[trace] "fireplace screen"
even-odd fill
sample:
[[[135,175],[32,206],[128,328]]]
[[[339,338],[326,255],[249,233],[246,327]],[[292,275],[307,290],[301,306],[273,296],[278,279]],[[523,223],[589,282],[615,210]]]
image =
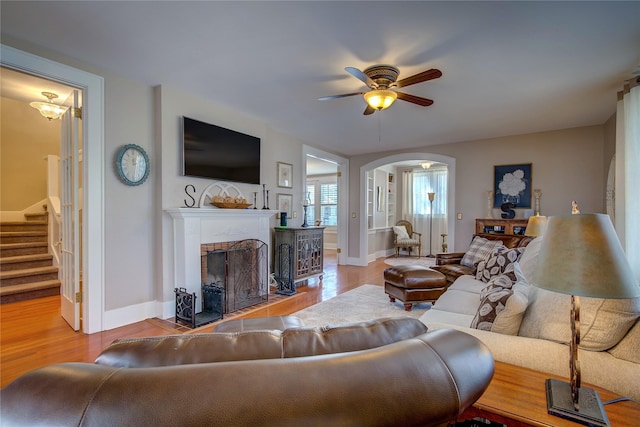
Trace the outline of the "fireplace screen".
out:
[[[224,313],[229,313],[267,301],[269,288],[268,279],[268,249],[266,244],[259,240],[249,239],[232,242],[224,242],[201,245],[201,262],[202,284],[222,286],[224,290],[225,301],[224,306]]]

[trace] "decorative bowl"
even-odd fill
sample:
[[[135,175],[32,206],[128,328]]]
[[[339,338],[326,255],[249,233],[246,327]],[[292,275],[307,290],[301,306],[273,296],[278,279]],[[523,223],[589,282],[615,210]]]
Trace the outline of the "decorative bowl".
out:
[[[227,209],[245,209],[253,205],[249,203],[237,203],[215,202],[211,202],[210,204],[218,208]]]

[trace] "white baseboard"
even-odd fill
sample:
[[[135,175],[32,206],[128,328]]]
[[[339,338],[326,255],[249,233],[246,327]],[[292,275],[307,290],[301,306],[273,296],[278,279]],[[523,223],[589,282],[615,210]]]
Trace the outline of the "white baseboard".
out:
[[[158,307],[157,302],[153,301],[129,306],[104,312],[103,321],[104,330],[108,330],[127,325],[145,320],[149,318],[158,317]],[[171,302],[172,309],[176,309]]]

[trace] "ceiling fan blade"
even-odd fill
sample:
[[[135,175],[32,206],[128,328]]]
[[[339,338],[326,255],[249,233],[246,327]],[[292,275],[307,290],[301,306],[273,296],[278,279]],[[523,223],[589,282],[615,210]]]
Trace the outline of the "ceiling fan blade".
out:
[[[422,106],[426,107],[431,105],[433,104],[433,100],[420,97],[400,92],[396,92],[398,96],[398,100],[399,99],[416,104]]]
[[[377,88],[378,86],[375,82],[360,70],[356,68],[352,67],[345,67],[345,71],[346,71],[353,76],[365,83],[368,87],[373,88]]]
[[[369,115],[374,113],[376,110],[369,105],[367,103],[367,106],[363,114],[365,115]]]
[[[393,86],[398,87],[398,88],[407,86],[438,78],[442,76],[442,72],[437,69],[431,69],[426,71],[425,71],[409,77],[400,80],[396,82]]]
[[[363,93],[365,92],[354,92],[356,93],[343,94],[339,95],[327,96],[319,98],[317,99],[320,101],[328,100],[332,99],[336,99],[346,97],[365,94]]]

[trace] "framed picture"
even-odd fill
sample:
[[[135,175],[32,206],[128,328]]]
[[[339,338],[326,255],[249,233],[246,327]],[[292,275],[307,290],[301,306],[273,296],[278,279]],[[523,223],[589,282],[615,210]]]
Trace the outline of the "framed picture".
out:
[[[527,164],[509,165],[494,166],[494,207],[499,208],[505,203],[512,203],[514,208],[531,208],[532,168],[532,163]]]
[[[281,162],[277,162],[277,183],[278,187],[285,188],[292,188],[292,184],[293,166],[290,164]]]
[[[292,218],[292,206],[293,196],[290,194],[282,194],[278,193],[276,196],[276,201],[278,212],[277,216],[280,217],[280,212],[286,212],[288,218]]]

